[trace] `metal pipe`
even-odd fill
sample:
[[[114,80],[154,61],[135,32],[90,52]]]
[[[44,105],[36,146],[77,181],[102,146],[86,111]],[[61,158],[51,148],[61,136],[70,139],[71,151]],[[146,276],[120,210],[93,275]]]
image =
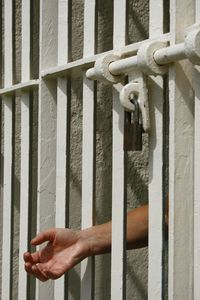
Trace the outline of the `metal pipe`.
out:
[[[179,44],[171,46],[157,50],[154,54],[154,58],[155,62],[159,65],[163,65],[171,63],[175,61],[184,59],[186,58],[185,49],[184,43],[180,43],[182,44]]]
[[[98,80],[98,76],[96,74],[95,68],[91,68],[86,71],[86,76],[88,79],[97,80]]]
[[[168,64],[175,61],[184,59],[186,58],[184,42],[179,44],[163,48],[158,50],[154,53],[154,57],[155,61],[158,65],[163,65]],[[136,68],[138,67],[137,60],[137,56],[138,55],[134,56],[123,59],[110,63],[109,68],[110,73],[114,75],[116,75],[127,74],[131,69]],[[92,79],[97,81],[98,77],[96,73],[95,68],[90,68],[86,73],[87,78],[88,78]]]
[[[123,59],[110,63],[109,67],[109,71],[114,75],[126,74],[133,68],[137,68],[137,56],[138,55]]]

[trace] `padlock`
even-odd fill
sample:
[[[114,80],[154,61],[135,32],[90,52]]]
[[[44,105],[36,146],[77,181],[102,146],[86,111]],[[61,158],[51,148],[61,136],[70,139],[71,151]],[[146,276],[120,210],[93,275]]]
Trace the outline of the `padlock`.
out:
[[[131,112],[125,112],[125,116],[124,133],[124,150],[127,151],[142,151],[142,131],[143,133],[142,119],[140,110],[138,102],[136,99],[132,99],[133,103],[135,107],[135,110]]]

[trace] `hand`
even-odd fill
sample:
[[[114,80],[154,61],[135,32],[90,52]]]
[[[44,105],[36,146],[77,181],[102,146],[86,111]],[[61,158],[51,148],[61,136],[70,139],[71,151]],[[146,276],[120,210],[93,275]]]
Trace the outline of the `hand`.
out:
[[[34,253],[30,253],[28,252],[24,253],[25,269],[28,273],[33,275],[42,281],[46,281],[49,279],[56,279],[63,275],[66,272],[73,267],[90,254],[90,249],[89,244],[85,238],[81,235],[82,231],[75,231],[68,229],[62,229],[52,228],[37,235],[31,242],[32,245],[39,245],[47,241],[47,245],[42,249]]]

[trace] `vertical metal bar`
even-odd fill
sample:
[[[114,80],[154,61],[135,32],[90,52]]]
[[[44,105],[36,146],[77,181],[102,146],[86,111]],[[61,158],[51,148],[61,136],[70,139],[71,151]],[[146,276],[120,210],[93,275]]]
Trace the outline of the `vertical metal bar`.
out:
[[[123,85],[116,85],[113,89],[113,152],[112,181],[112,241],[111,274],[111,299],[126,299],[126,272],[125,268],[126,258],[125,242],[126,238],[126,201],[124,191],[124,157],[123,144],[124,122],[124,111],[119,100],[119,92],[122,86]],[[119,1],[115,0],[114,3],[114,26],[113,43],[114,49],[125,45],[126,37],[126,0]]]
[[[200,89],[199,85],[200,77],[200,67],[195,65],[195,80],[194,84],[195,90],[195,122],[194,127],[195,125],[194,148],[194,300],[198,300],[200,293],[200,283],[199,285],[200,279],[200,200],[199,202],[200,196],[200,187],[199,183],[200,173],[200,160],[199,156],[200,150]],[[196,23],[200,22],[200,1],[196,0]]]
[[[10,300],[10,282],[11,260],[11,227],[12,221],[11,217],[12,201],[12,109],[13,111],[12,104],[12,98],[8,97],[3,97],[4,113],[4,159],[3,182],[3,234],[2,257],[2,275],[3,273],[2,280],[1,299]]]
[[[193,90],[190,81],[193,76],[191,64],[187,61],[183,62],[178,62],[169,68],[169,90],[170,112],[170,122],[169,175],[169,287],[168,291],[169,299],[193,299],[193,222],[194,172],[193,164],[194,140],[194,103]],[[172,37],[172,44],[178,43],[184,39],[186,28],[194,23],[195,0],[170,0],[170,26]]]
[[[7,97],[3,97],[4,115],[4,150],[3,154],[4,158],[3,181],[3,235],[2,242],[3,240],[2,251],[2,278],[1,299],[9,300],[11,292],[10,287],[11,263],[11,240],[12,236],[11,227],[12,221],[11,217],[12,203],[12,120],[13,116],[12,97]],[[13,44],[12,19],[13,5],[12,0],[4,1],[4,87],[12,85],[13,81]]]
[[[18,296],[19,299],[27,299],[27,275],[24,271],[23,257],[23,253],[28,250],[28,239],[29,217],[29,155],[30,139],[29,135],[30,129],[30,98],[29,93],[23,92],[21,96],[21,181],[20,204],[20,229],[19,252],[19,273]],[[21,68],[21,74],[22,82],[28,81],[30,78],[30,0],[22,0],[22,48],[21,59],[22,63]]]
[[[94,83],[86,78],[84,73],[83,82],[83,142],[82,165],[82,229],[93,226],[94,212],[94,150],[95,152],[94,145],[94,112],[95,108],[94,97]],[[95,10],[96,0],[85,0],[84,15],[84,51],[83,53],[84,57],[89,55],[93,55],[95,51]],[[94,299],[94,262],[91,257],[84,260],[81,264],[81,300],[90,300]]]
[[[13,9],[12,0],[7,0],[9,1],[5,1],[4,6],[4,54],[4,87],[7,87],[12,85],[13,81],[13,34],[12,30],[13,22],[12,17]]]
[[[57,85],[55,81],[49,81],[45,80],[40,76],[43,69],[57,65],[57,45],[58,5],[57,1],[42,0],[44,1],[40,1],[40,75],[39,98],[39,102],[38,125],[39,129],[38,138],[38,193],[37,216],[37,231],[39,232],[55,226],[55,205],[56,183],[56,102],[56,91]],[[54,281],[49,281],[44,284],[36,280],[36,299],[54,299]]]
[[[163,258],[163,181],[163,115],[163,80],[161,76],[156,76],[156,78],[152,76],[151,79],[151,87],[149,95],[150,118],[151,122],[151,130],[149,136],[149,236],[148,275],[148,299],[155,300],[161,300],[163,289],[162,282],[163,268],[162,264]],[[163,0],[150,0],[149,30],[149,34],[151,38],[161,35],[163,32]]]
[[[67,183],[66,172],[67,162],[66,164],[67,156],[67,115],[68,100],[67,95],[67,78],[58,78],[57,81],[57,131],[56,154],[56,216],[55,223],[56,227],[61,227],[61,228],[66,226],[67,211],[66,210],[66,193]],[[58,5],[58,65],[68,62],[68,0],[59,0]],[[55,282],[55,290],[54,294],[55,299],[67,299],[67,294],[65,297],[65,277],[63,276]]]
[[[3,220],[3,183],[3,152],[2,154],[3,148],[2,146],[3,144],[2,130],[3,120],[2,106],[2,101],[0,101],[0,200],[1,198],[0,205],[0,274],[2,274],[2,240]],[[0,278],[0,295],[1,293],[1,287],[2,275]],[[1,16],[1,11],[0,14]]]

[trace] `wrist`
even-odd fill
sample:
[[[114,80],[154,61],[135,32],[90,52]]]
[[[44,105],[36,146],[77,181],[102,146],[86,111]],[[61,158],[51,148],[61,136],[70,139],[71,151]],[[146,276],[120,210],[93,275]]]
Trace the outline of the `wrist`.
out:
[[[91,256],[96,255],[108,253],[111,251],[111,223],[106,223],[108,224],[104,224],[91,227],[92,228],[85,229],[80,232],[81,234],[81,240],[82,238],[84,244],[86,245],[87,243],[88,251],[89,252],[87,256]]]

